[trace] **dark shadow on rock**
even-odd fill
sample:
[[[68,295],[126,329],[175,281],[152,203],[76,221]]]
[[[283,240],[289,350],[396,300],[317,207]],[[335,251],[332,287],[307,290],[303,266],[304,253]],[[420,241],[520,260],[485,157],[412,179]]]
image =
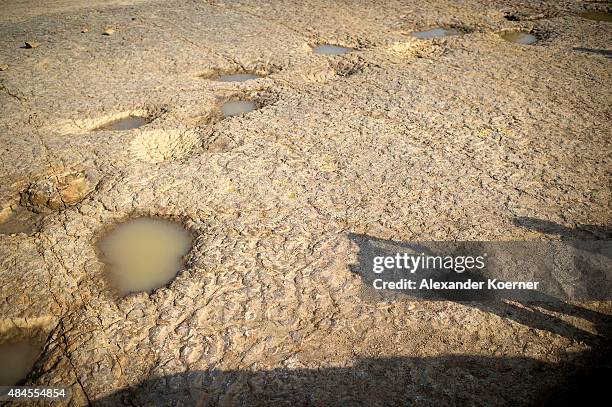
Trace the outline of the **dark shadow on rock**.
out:
[[[607,58],[612,58],[612,52],[611,50],[599,49],[594,49],[579,47],[575,47],[571,49],[579,52],[589,53],[592,54],[601,55]]]
[[[528,217],[518,217],[513,220],[514,225],[538,231],[545,234],[557,235],[566,241],[589,240],[612,240],[612,229],[610,226],[594,225],[580,225],[572,229],[554,222],[536,218]]]
[[[585,342],[594,347],[599,346],[608,340],[612,331],[612,317],[608,315],[574,304],[566,302],[542,292],[534,291],[529,293],[528,300],[515,300],[522,297],[511,290],[502,295],[489,291],[472,292],[468,291],[430,290],[411,290],[407,289],[389,290],[378,290],[373,288],[374,281],[381,276],[372,272],[375,256],[392,256],[396,253],[403,251],[428,255],[435,255],[435,251],[419,243],[411,243],[381,240],[367,235],[349,234],[349,239],[359,247],[358,260],[356,264],[351,265],[350,270],[361,277],[364,284],[363,298],[372,301],[392,301],[404,298],[419,300],[453,301],[479,309],[539,330],[545,330],[571,339]],[[476,282],[485,282],[489,277],[469,270],[462,273],[448,273],[442,274],[437,270],[419,271],[419,278],[434,278],[438,281],[451,282],[464,282],[470,280]],[[595,327],[597,335],[575,326],[561,318],[546,311],[548,311],[587,320]],[[392,280],[407,276],[405,271],[401,270],[395,274],[391,273]]]
[[[584,353],[576,356],[571,363],[552,364],[525,357],[504,357],[500,358],[462,355],[427,357],[403,357],[372,359],[360,359],[350,367],[308,369],[277,368],[263,371],[224,371],[215,369],[208,371],[193,371],[153,378],[95,401],[93,406],[180,406],[429,406],[553,406],[562,405],[576,394],[607,395],[607,386],[599,384],[612,372],[609,354]],[[576,384],[586,386],[578,388]]]

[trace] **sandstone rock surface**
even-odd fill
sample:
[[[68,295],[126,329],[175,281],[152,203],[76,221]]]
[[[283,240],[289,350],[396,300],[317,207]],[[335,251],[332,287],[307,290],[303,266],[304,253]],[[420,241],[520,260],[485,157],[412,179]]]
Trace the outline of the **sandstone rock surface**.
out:
[[[391,240],[516,240],[560,238],[516,223],[518,217],[536,218],[573,230],[606,230],[611,223],[611,62],[605,53],[612,38],[612,24],[579,17],[584,8],[606,11],[607,4],[570,1],[319,1],[206,1],[0,1],[0,60],[11,68],[0,72],[0,223],[25,212],[29,227],[0,233],[0,332],[4,341],[34,332],[46,342],[26,384],[41,386],[64,385],[73,390],[68,405],[105,404],[248,405],[386,405],[534,405],[571,379],[568,372],[599,362],[609,349],[611,302],[567,305],[567,313],[533,308],[533,320],[516,321],[523,305],[499,304],[493,309],[451,302],[377,301],[362,296],[362,282],[351,270],[360,249],[350,233]],[[183,269],[172,283],[153,292],[118,298],[108,287],[96,244],[115,224],[141,215],[178,219],[196,237]],[[219,108],[226,100],[253,100],[258,110],[224,119]],[[147,117],[148,124],[124,131],[97,130],[106,123],[129,116]],[[435,27],[456,28],[463,34],[429,40],[416,39],[409,34]],[[539,38],[532,46],[501,40],[501,31],[529,31]],[[313,55],[312,46],[324,43],[355,49],[346,55]],[[244,82],[217,82],[212,77],[233,72],[255,73],[263,78]],[[31,37],[42,45],[32,51],[20,47]],[[576,308],[591,310],[592,320],[575,316]],[[113,35],[99,35],[112,25]]]

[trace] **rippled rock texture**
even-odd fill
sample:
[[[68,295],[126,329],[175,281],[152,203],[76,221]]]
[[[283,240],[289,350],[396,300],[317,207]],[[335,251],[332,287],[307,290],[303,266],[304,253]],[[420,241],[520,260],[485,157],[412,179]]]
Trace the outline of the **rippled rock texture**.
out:
[[[10,344],[29,336],[43,341],[25,385],[71,387],[70,405],[127,403],[201,405],[343,405],[534,405],[571,388],[575,374],[607,369],[612,303],[569,304],[554,311],[522,304],[481,306],[450,302],[384,301],[363,296],[363,281],[351,270],[361,250],[350,235],[402,241],[469,240],[527,240],[609,236],[610,212],[610,48],[612,24],[604,18],[584,18],[582,12],[610,12],[607,3],[564,1],[299,1],[279,2],[245,1],[0,1],[0,342]],[[140,217],[170,219],[194,237],[174,280],[154,290],[121,295],[112,290],[98,242],[118,224]],[[228,101],[249,101],[255,109],[244,114],[226,115],[221,107]],[[503,40],[504,32],[526,32],[538,39],[530,45]],[[419,39],[411,34],[443,27],[454,35]],[[317,54],[312,50],[321,43],[345,48],[349,53]],[[515,222],[524,216],[554,226],[544,230]],[[251,73],[255,80],[225,81],[216,79],[232,73]]]

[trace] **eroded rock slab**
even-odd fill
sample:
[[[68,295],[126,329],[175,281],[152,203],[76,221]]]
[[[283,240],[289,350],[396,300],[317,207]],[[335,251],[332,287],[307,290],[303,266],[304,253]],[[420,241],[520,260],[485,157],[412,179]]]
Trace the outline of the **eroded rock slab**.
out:
[[[361,248],[349,237],[355,234],[394,241],[429,240],[529,240],[570,237],[585,224],[605,236],[610,223],[609,93],[609,61],[600,54],[609,48],[612,27],[579,17],[582,5],[547,0],[532,6],[475,0],[470,2],[428,1],[414,5],[398,2],[352,4],[285,2],[282,7],[255,1],[73,3],[3,4],[0,14],[1,61],[11,66],[0,73],[0,159],[0,207],[46,216],[33,233],[0,234],[0,311],[4,327],[27,327],[46,320],[45,346],[25,383],[39,386],[70,385],[73,404],[130,402],[151,405],[169,400],[191,404],[316,403],[347,405],[365,399],[369,403],[495,405],[501,398],[515,405],[533,405],[550,396],[581,366],[595,366],[609,344],[610,303],[571,304],[552,312],[521,304],[498,304],[488,307],[450,302],[379,301],[363,296],[363,283],[352,271]],[[179,219],[194,238],[184,265],[170,284],[122,297],[109,290],[106,265],[96,246],[109,227],[140,216]],[[127,131],[91,131],[127,114],[156,119]],[[467,34],[427,42],[408,34],[429,27],[456,27]],[[263,109],[223,120],[221,104],[246,99]],[[505,43],[498,32],[534,32],[543,40],[534,47]],[[336,56],[314,55],[312,44],[341,44],[355,51]],[[215,74],[260,72],[265,78],[232,83],[213,80]],[[521,217],[538,219],[558,234],[514,223]],[[173,245],[168,242],[140,255],[151,263]],[[23,50],[24,33],[35,33],[41,47]],[[112,25],[113,36],[100,35]],[[576,47],[601,53],[575,52]],[[172,256],[174,265],[185,252]]]

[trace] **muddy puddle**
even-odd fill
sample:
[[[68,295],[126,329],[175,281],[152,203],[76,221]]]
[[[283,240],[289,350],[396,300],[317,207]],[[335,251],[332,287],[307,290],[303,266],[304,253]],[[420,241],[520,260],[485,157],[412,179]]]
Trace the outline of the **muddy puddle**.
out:
[[[312,51],[316,54],[327,55],[340,55],[349,53],[354,50],[351,48],[327,44],[322,44],[314,47]]]
[[[33,340],[19,340],[0,344],[0,371],[0,386],[11,386],[16,384],[21,380],[25,378],[32,368],[42,349],[42,345]]]
[[[217,81],[224,82],[242,82],[261,78],[261,77],[255,74],[249,73],[234,73],[232,74],[228,74],[220,75],[217,80]]]
[[[124,131],[138,128],[150,122],[149,118],[138,116],[129,116],[124,118],[118,119],[107,123],[100,126],[95,129],[97,131]]]
[[[235,116],[247,113],[252,111],[256,109],[255,103],[251,101],[241,100],[236,101],[232,101],[226,102],[221,106],[221,110],[224,117],[228,117]]]
[[[44,216],[40,214],[31,211],[21,206],[18,206],[12,210],[8,216],[0,222],[0,234],[6,234],[6,235],[22,233],[29,235],[32,235],[40,230],[40,224]]]
[[[463,33],[459,30],[451,28],[443,28],[439,27],[428,30],[424,31],[411,32],[411,36],[420,39],[429,39],[440,38],[448,36],[459,35]]]
[[[515,43],[520,44],[528,45],[537,42],[538,38],[534,35],[529,33],[523,32],[504,32],[499,34],[501,38],[506,41]]]
[[[612,21],[612,13],[603,12],[591,11],[586,11],[579,14],[579,16],[583,18],[595,21],[610,22]]]
[[[183,256],[191,249],[192,239],[191,234],[179,224],[168,220],[153,218],[138,218],[119,225],[102,239],[99,246],[104,261],[109,267],[109,278],[111,283],[121,296],[135,292],[150,292],[169,283],[183,266]]]

